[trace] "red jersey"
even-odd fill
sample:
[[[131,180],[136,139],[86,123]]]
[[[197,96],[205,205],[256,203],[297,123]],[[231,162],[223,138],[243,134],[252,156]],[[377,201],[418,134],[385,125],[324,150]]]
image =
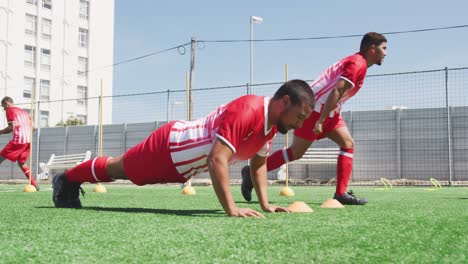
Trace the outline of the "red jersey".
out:
[[[269,99],[265,97],[250,95],[246,95],[235,100],[226,105],[221,106],[216,110],[204,118],[193,121],[176,121],[171,129],[169,137],[169,149],[172,160],[179,174],[186,178],[190,177],[198,173],[208,171],[207,157],[216,139],[221,140],[234,152],[231,163],[241,160],[246,160],[252,157],[256,154],[262,156],[268,156],[271,146],[272,141],[277,131],[277,127],[274,126],[268,130],[268,111]]]
[[[24,110],[20,108],[16,107],[9,107],[6,111],[6,117],[8,123],[13,123],[14,129],[12,133],[12,142],[20,144],[30,143],[31,127],[31,119],[28,113]]]
[[[352,85],[352,88],[346,92],[337,104],[334,112],[339,112],[343,103],[356,94],[364,83],[365,76],[367,72],[367,64],[366,60],[361,53],[357,53],[341,60],[331,66],[320,75],[311,85],[311,87],[315,95],[316,104],[314,110],[317,112],[321,112],[322,108],[331,92],[336,84],[340,79],[344,79]],[[331,115],[333,115],[332,111]]]

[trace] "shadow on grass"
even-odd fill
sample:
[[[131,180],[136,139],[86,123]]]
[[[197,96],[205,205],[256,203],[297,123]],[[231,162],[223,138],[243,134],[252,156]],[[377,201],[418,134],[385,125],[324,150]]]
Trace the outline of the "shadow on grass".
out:
[[[237,204],[246,204],[244,205],[253,204],[251,205],[255,204],[259,204],[259,202],[257,201],[249,201],[251,202],[243,201],[236,201]],[[323,204],[318,202],[313,202],[303,201],[310,205],[317,205],[319,206]],[[269,201],[270,204],[274,204],[277,205],[281,202],[272,201]],[[292,200],[291,203],[293,202]]]
[[[225,215],[224,211],[218,210],[185,210],[165,209],[143,208],[131,208],[109,207],[96,207],[90,206],[92,207],[84,207],[81,209],[77,209],[69,208],[75,210],[88,210],[97,211],[112,212],[135,213],[140,213],[161,214],[171,215],[186,216],[209,217],[224,217]],[[39,206],[35,208],[56,208],[51,206]]]
[[[250,202],[242,200],[243,201],[235,201],[235,203],[240,204],[259,204],[259,202],[257,201],[250,201]],[[271,200],[270,203],[273,203]]]

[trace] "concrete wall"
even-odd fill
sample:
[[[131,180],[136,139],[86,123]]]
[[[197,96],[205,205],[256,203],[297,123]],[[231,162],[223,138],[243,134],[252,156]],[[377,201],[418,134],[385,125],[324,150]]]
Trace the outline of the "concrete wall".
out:
[[[445,108],[389,110],[353,112],[345,112],[343,115],[355,140],[354,166],[352,179],[356,181],[374,181],[384,177],[388,179],[402,179],[427,180],[434,178],[441,180],[448,180],[451,173],[453,181],[468,181],[468,107],[450,108],[450,134],[448,134],[447,112]],[[39,151],[39,162],[46,162],[52,154],[72,154],[91,150],[94,157],[98,149],[98,126],[80,126],[78,127],[44,128],[40,130]],[[130,124],[108,125],[103,126],[103,154],[109,156],[119,155],[145,138],[155,129],[165,122],[151,122]],[[324,182],[335,177],[335,166],[328,164],[322,165],[290,165],[290,178],[295,179],[305,179]],[[23,179],[24,177],[15,164],[5,161],[0,167],[0,179]],[[232,179],[240,179],[240,170],[246,163],[242,162],[232,166],[230,170]],[[313,147],[335,147],[334,143],[325,138],[314,143]],[[275,140],[273,149],[281,149],[285,143],[285,136],[278,134]],[[3,135],[0,139],[0,145],[5,145],[10,138]],[[34,153],[34,169],[37,159],[37,147],[34,143],[33,149]],[[269,172],[269,179],[276,179],[278,171]],[[210,178],[207,174],[196,176],[199,178]],[[38,141],[35,135],[34,142]],[[450,148],[448,135],[450,135]]]

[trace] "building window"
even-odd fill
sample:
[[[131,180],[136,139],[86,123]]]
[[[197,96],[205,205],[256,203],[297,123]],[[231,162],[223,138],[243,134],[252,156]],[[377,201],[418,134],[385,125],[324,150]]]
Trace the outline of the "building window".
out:
[[[82,57],[78,57],[78,70],[77,72],[79,76],[87,76],[88,68],[88,58]]]
[[[29,35],[36,35],[37,23],[37,16],[32,15],[28,14],[26,14],[26,20],[25,29],[25,33]]]
[[[45,101],[49,101],[50,99],[49,93],[50,91],[50,81],[48,80],[41,80],[40,83],[40,99]]]
[[[33,78],[28,77],[24,77],[24,84],[23,97],[26,98],[31,98],[31,92],[34,88],[35,84],[35,79]]]
[[[35,66],[36,48],[32,46],[26,45],[25,44],[24,59],[25,66],[29,66],[30,67]]]
[[[82,122],[83,120],[83,124],[86,124],[87,122],[87,117],[86,115],[78,114],[77,115],[77,119],[81,120]]]
[[[51,38],[52,28],[52,20],[43,18],[42,21],[42,37],[45,39],[49,39]]]
[[[27,3],[34,5],[37,5],[37,0],[26,0],[26,4]]]
[[[49,119],[49,111],[40,111],[40,123],[41,127],[48,127]]]
[[[51,51],[48,49],[41,49],[41,68],[45,70],[50,70],[51,64]]]
[[[42,5],[43,7],[48,9],[52,9],[52,0],[42,0]]]
[[[87,0],[80,0],[80,12],[79,14],[80,18],[87,19],[88,19],[89,13],[89,1]]]
[[[79,47],[81,47],[86,48],[88,45],[88,29],[83,28],[79,28]]]
[[[87,95],[87,87],[85,86],[79,86],[77,87],[78,103],[80,105],[86,105]]]

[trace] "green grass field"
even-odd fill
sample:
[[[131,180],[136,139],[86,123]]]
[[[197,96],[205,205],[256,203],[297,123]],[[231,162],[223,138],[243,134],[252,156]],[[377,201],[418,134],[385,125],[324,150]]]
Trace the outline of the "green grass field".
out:
[[[0,185],[0,263],[258,263],[468,263],[468,188],[446,188],[436,191],[428,191],[429,187],[409,188],[394,188],[388,191],[375,188],[358,187],[353,189],[357,194],[365,196],[371,201],[365,206],[348,206],[344,209],[321,209],[320,205],[333,194],[334,187],[294,187],[296,197],[282,197],[278,195],[280,187],[269,187],[271,203],[287,206],[294,201],[304,201],[312,207],[315,213],[267,214],[265,219],[240,219],[227,217],[222,210],[211,187],[196,187],[197,196],[181,196],[179,186],[145,186],[107,185],[108,194],[92,193],[93,185],[83,185],[88,194],[82,201],[84,209],[55,209],[51,200],[52,192],[50,186],[43,185],[41,191],[36,193],[22,193],[23,185]],[[256,200],[250,203],[243,202],[238,186],[231,186],[238,206],[261,210]]]

